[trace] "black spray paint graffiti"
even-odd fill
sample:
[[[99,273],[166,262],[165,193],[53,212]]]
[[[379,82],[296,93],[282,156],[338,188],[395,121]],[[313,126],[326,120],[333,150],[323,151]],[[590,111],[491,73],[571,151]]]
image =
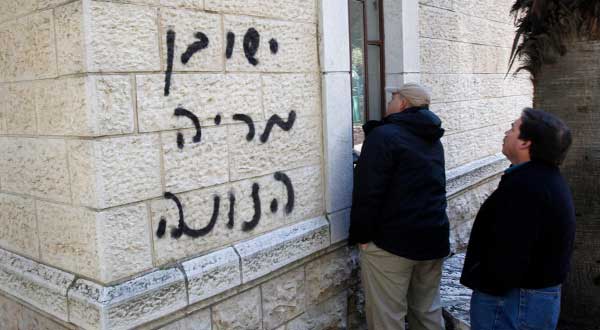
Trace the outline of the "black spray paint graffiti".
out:
[[[243,114],[236,114],[233,116],[233,120],[237,121],[241,121],[245,122],[248,126],[248,132],[246,136],[246,141],[250,141],[254,138],[255,134],[255,129],[253,121],[251,117],[247,115]]]
[[[213,230],[219,215],[220,201],[220,197],[215,195],[213,198],[213,212],[209,224],[200,229],[193,229],[188,226],[184,218],[184,210],[181,201],[172,193],[166,192],[163,197],[174,202],[178,210],[179,218],[177,227],[171,228],[171,238],[178,239],[184,235],[194,238],[205,236]],[[242,223],[242,231],[247,232],[253,230],[259,224],[262,212],[260,196],[260,187],[258,183],[253,183],[251,196],[253,201],[254,214],[251,220]],[[287,191],[287,202],[285,208],[285,213],[289,214],[293,211],[295,198],[293,185],[289,177],[284,172],[277,172],[273,175],[275,180],[283,183]],[[227,228],[233,229],[236,198],[231,191],[229,194],[229,207]],[[158,238],[163,238],[166,232],[166,219],[161,216],[156,233]],[[278,202],[276,198],[271,201],[270,209],[272,213],[276,213]]]
[[[194,125],[196,130],[196,134],[193,138],[193,143],[199,143],[201,140],[201,134],[202,136],[201,128],[199,120],[195,114],[186,109],[180,107],[175,109],[174,114],[177,117],[183,116],[188,118],[192,121]],[[185,142],[182,133],[178,131],[177,136],[177,144],[179,149],[183,149]]]
[[[243,46],[244,54],[249,63],[255,66],[259,64],[259,61],[256,57],[260,44],[260,34],[255,28],[249,28],[243,38]],[[171,79],[173,70],[175,46],[176,32],[169,28],[166,35],[167,61],[167,67],[165,73],[165,77],[164,96],[170,96]],[[194,37],[199,40],[189,45],[184,53],[181,54],[181,61],[184,65],[187,64],[193,55],[208,47],[210,42],[208,36],[202,32],[195,32]],[[228,60],[232,57],[235,43],[235,34],[229,30],[226,35],[226,45],[225,56]],[[272,55],[278,54],[279,49],[279,45],[276,39],[273,38],[269,40],[269,48]]]
[[[295,111],[291,111],[288,116],[288,121],[283,121],[280,116],[276,115],[271,116],[267,122],[264,132],[260,135],[260,141],[263,143],[267,142],[271,133],[273,126],[276,125],[284,131],[289,131],[293,127],[296,117]],[[248,126],[248,133],[246,136],[246,140],[249,141],[253,140],[255,133],[255,128],[254,123],[251,117],[245,114],[236,114],[233,116],[233,120],[245,122]]]

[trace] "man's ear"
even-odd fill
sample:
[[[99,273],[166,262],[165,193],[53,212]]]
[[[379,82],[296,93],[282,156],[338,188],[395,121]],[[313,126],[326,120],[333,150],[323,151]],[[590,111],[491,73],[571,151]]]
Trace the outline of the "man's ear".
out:
[[[529,149],[531,146],[531,141],[529,140],[521,140],[520,144],[519,145],[519,149]]]

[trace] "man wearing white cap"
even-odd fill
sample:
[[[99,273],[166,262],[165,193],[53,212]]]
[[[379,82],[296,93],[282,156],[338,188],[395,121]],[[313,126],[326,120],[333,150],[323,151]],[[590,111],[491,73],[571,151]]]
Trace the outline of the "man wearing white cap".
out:
[[[373,330],[404,329],[406,315],[410,330],[444,330],[439,290],[443,258],[449,254],[449,225],[446,213],[446,203],[444,151],[440,139],[444,134],[440,119],[428,109],[431,97],[427,89],[417,84],[406,84],[400,87],[385,88],[392,95],[383,120],[371,130],[366,137],[356,169],[351,216],[350,243],[358,243],[361,251],[361,276],[366,296],[366,311],[368,328]]]

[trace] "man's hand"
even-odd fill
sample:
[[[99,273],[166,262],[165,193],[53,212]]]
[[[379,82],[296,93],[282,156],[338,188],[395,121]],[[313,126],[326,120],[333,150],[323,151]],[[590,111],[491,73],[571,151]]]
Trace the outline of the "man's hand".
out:
[[[359,244],[359,246],[360,250],[364,251],[368,248],[369,244],[370,243],[367,243],[363,244]]]

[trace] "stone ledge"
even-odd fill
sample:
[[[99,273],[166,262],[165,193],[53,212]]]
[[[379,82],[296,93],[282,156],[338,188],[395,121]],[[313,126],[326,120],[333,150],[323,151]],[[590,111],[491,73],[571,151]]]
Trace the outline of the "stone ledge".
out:
[[[447,197],[449,198],[463,191],[472,187],[478,183],[484,180],[494,176],[500,173],[510,165],[503,154],[499,153],[494,155],[474,161],[453,169],[446,172],[447,180]]]
[[[71,274],[40,264],[36,262],[0,249],[0,290],[18,298],[62,320],[66,320],[68,316],[67,299],[67,290],[74,280],[75,276]]]
[[[330,245],[329,228],[329,224],[324,217],[318,217],[287,227],[270,232],[251,240],[234,245],[235,248],[241,258],[242,282],[246,283],[269,273],[302,258],[327,247]]]
[[[465,254],[455,254],[444,261],[443,272],[441,282],[441,293],[444,316],[447,322],[446,329],[461,330],[470,330],[470,319],[469,315],[470,305],[471,290],[461,285],[459,282],[464,262]]]

